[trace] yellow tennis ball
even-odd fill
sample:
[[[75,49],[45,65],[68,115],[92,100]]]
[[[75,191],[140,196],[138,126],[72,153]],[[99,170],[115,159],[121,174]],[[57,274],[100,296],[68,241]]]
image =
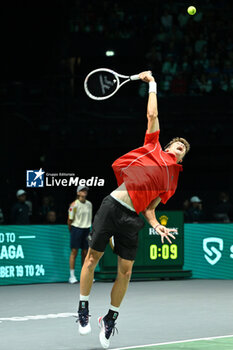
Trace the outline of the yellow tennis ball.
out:
[[[189,6],[187,10],[188,14],[190,15],[194,15],[196,12],[196,8],[193,6]]]

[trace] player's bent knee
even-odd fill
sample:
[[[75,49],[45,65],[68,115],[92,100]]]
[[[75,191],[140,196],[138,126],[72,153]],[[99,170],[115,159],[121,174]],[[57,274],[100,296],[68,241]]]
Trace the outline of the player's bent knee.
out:
[[[132,269],[127,271],[126,271],[124,275],[124,277],[128,280],[130,280],[132,273]]]
[[[120,269],[118,272],[118,278],[122,278],[128,280],[130,280],[132,273],[132,269]]]
[[[126,262],[120,261],[118,269],[118,277],[123,278],[130,280],[132,272],[132,268],[133,264],[130,262]]]
[[[92,258],[94,257],[89,257],[87,258],[86,256],[85,263],[86,265],[89,270],[93,270],[96,266],[98,261],[96,262],[97,261]]]

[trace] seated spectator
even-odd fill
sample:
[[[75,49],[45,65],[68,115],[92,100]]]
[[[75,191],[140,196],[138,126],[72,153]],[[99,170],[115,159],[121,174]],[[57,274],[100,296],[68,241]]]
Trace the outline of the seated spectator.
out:
[[[230,77],[229,82],[229,91],[232,92],[233,92],[233,73]]]
[[[159,29],[157,34],[156,35],[156,40],[157,40],[162,43],[166,42],[168,37],[168,34],[165,32],[164,31],[162,24]]]
[[[233,206],[229,199],[229,197],[228,193],[224,192],[221,192],[219,193],[218,202],[214,209],[214,218],[219,222],[229,223],[233,218]]]
[[[156,45],[156,43],[154,43],[150,50],[146,55],[147,61],[148,59],[148,63],[151,67],[155,67],[155,65],[157,70],[159,65],[160,66],[162,60],[162,56],[161,49],[160,45]]]
[[[211,79],[212,85],[213,86],[217,86],[219,83],[219,62],[217,60],[213,59],[211,59],[209,63],[209,65],[205,70],[208,74],[210,81]]]
[[[53,197],[49,195],[45,195],[42,199],[42,204],[39,210],[40,220],[42,222],[44,222],[46,219],[47,214],[49,211],[54,209],[54,199]]]
[[[143,97],[147,96],[148,92],[147,86],[144,85],[146,84],[140,84],[138,89],[138,93],[140,97],[145,98]]]
[[[164,28],[168,30],[172,28],[173,20],[173,18],[171,14],[170,15],[166,9],[165,11],[161,18],[161,22],[164,27]]]
[[[56,212],[52,210],[48,211],[48,212],[46,216],[46,222],[44,223],[49,224],[56,224],[57,219],[56,214]]]
[[[187,212],[188,216],[188,222],[195,223],[197,223],[203,221],[204,215],[202,207],[202,203],[201,199],[197,196],[192,196],[190,200],[191,205]]]
[[[4,217],[1,207],[0,209],[0,224],[1,226],[4,222]]]
[[[187,55],[184,55],[183,60],[181,66],[181,70],[186,73],[190,73],[192,70],[190,61]]]
[[[205,38],[203,33],[201,33],[199,38],[196,40],[195,45],[195,51],[196,53],[200,53],[203,49],[203,47],[207,44],[207,40]]]
[[[198,78],[197,82],[199,89],[200,92],[203,93],[210,93],[213,89],[212,81],[209,78],[206,74],[202,74],[200,80]]]
[[[233,72],[233,65],[231,61],[227,59],[227,60],[224,61],[223,73],[230,74],[232,74]]]
[[[104,27],[103,20],[102,18],[98,18],[95,28],[95,29],[97,32],[102,34],[104,31]]]
[[[185,27],[189,19],[189,15],[188,17],[187,14],[181,11],[178,16],[178,22],[181,28]]]
[[[189,199],[186,199],[183,203],[184,220],[184,222],[189,222],[189,213],[190,203]]]
[[[228,92],[229,90],[229,83],[228,76],[226,74],[222,74],[220,77],[220,90],[223,92]]]
[[[161,92],[168,93],[170,92],[171,83],[172,77],[168,75],[167,75],[165,76],[164,76],[161,82],[160,88],[161,90]]]
[[[198,23],[202,21],[203,15],[203,11],[202,13],[199,9],[193,19],[193,21]]]
[[[172,59],[172,64],[177,63],[177,58],[179,55],[179,45],[177,41],[173,38],[171,36],[171,38],[167,44],[166,47],[166,51],[167,57],[171,57]]]
[[[178,27],[180,26],[174,25],[172,29],[171,37],[174,42],[180,42],[182,39],[183,41],[184,35],[180,28]]]
[[[175,95],[184,95],[186,93],[187,89],[187,80],[184,75],[184,74],[180,72],[177,76],[176,75],[172,81],[171,86],[171,93]]]
[[[11,210],[11,223],[17,225],[24,225],[29,224],[29,206],[25,203],[26,201],[26,192],[23,190],[21,189],[17,191],[16,195],[17,199],[17,203],[14,204]]]
[[[29,208],[29,215],[31,218],[32,214],[32,202],[30,200],[26,200],[25,202],[26,206],[27,204]]]
[[[195,95],[195,96],[200,94],[199,83],[199,79],[198,81],[197,76],[198,75],[194,74],[191,79],[190,82],[189,87],[189,91],[190,95]]]
[[[168,74],[175,75],[177,70],[177,64],[174,60],[174,58],[170,55],[168,55],[162,66],[162,73],[164,74]]]
[[[202,72],[207,69],[207,68],[209,65],[209,61],[207,57],[206,58],[204,52],[202,52],[197,54],[196,53],[196,57],[193,62],[195,70],[196,71],[201,73]]]

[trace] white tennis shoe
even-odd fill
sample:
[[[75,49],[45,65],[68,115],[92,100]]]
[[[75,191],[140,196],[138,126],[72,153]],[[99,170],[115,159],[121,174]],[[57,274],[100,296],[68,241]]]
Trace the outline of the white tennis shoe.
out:
[[[84,336],[89,334],[90,333],[91,333],[90,317],[89,312],[87,308],[83,308],[78,311],[78,317],[76,322],[80,323],[79,324],[79,333]]]
[[[112,333],[114,335],[115,330],[117,330],[115,326],[115,321],[110,319],[111,320],[105,320],[103,316],[102,316],[98,318],[98,325],[100,328],[99,338],[101,345],[104,349],[108,349],[110,345],[110,341],[109,339]]]

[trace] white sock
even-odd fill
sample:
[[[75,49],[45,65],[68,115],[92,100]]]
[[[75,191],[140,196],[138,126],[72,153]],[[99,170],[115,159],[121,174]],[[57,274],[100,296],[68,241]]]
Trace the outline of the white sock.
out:
[[[70,277],[75,277],[75,271],[76,270],[72,269],[70,271]]]
[[[80,294],[80,301],[89,301],[89,294],[88,296],[84,296]]]
[[[119,314],[119,311],[120,307],[116,307],[112,305],[110,305],[110,310],[115,311],[113,312],[118,312]]]

